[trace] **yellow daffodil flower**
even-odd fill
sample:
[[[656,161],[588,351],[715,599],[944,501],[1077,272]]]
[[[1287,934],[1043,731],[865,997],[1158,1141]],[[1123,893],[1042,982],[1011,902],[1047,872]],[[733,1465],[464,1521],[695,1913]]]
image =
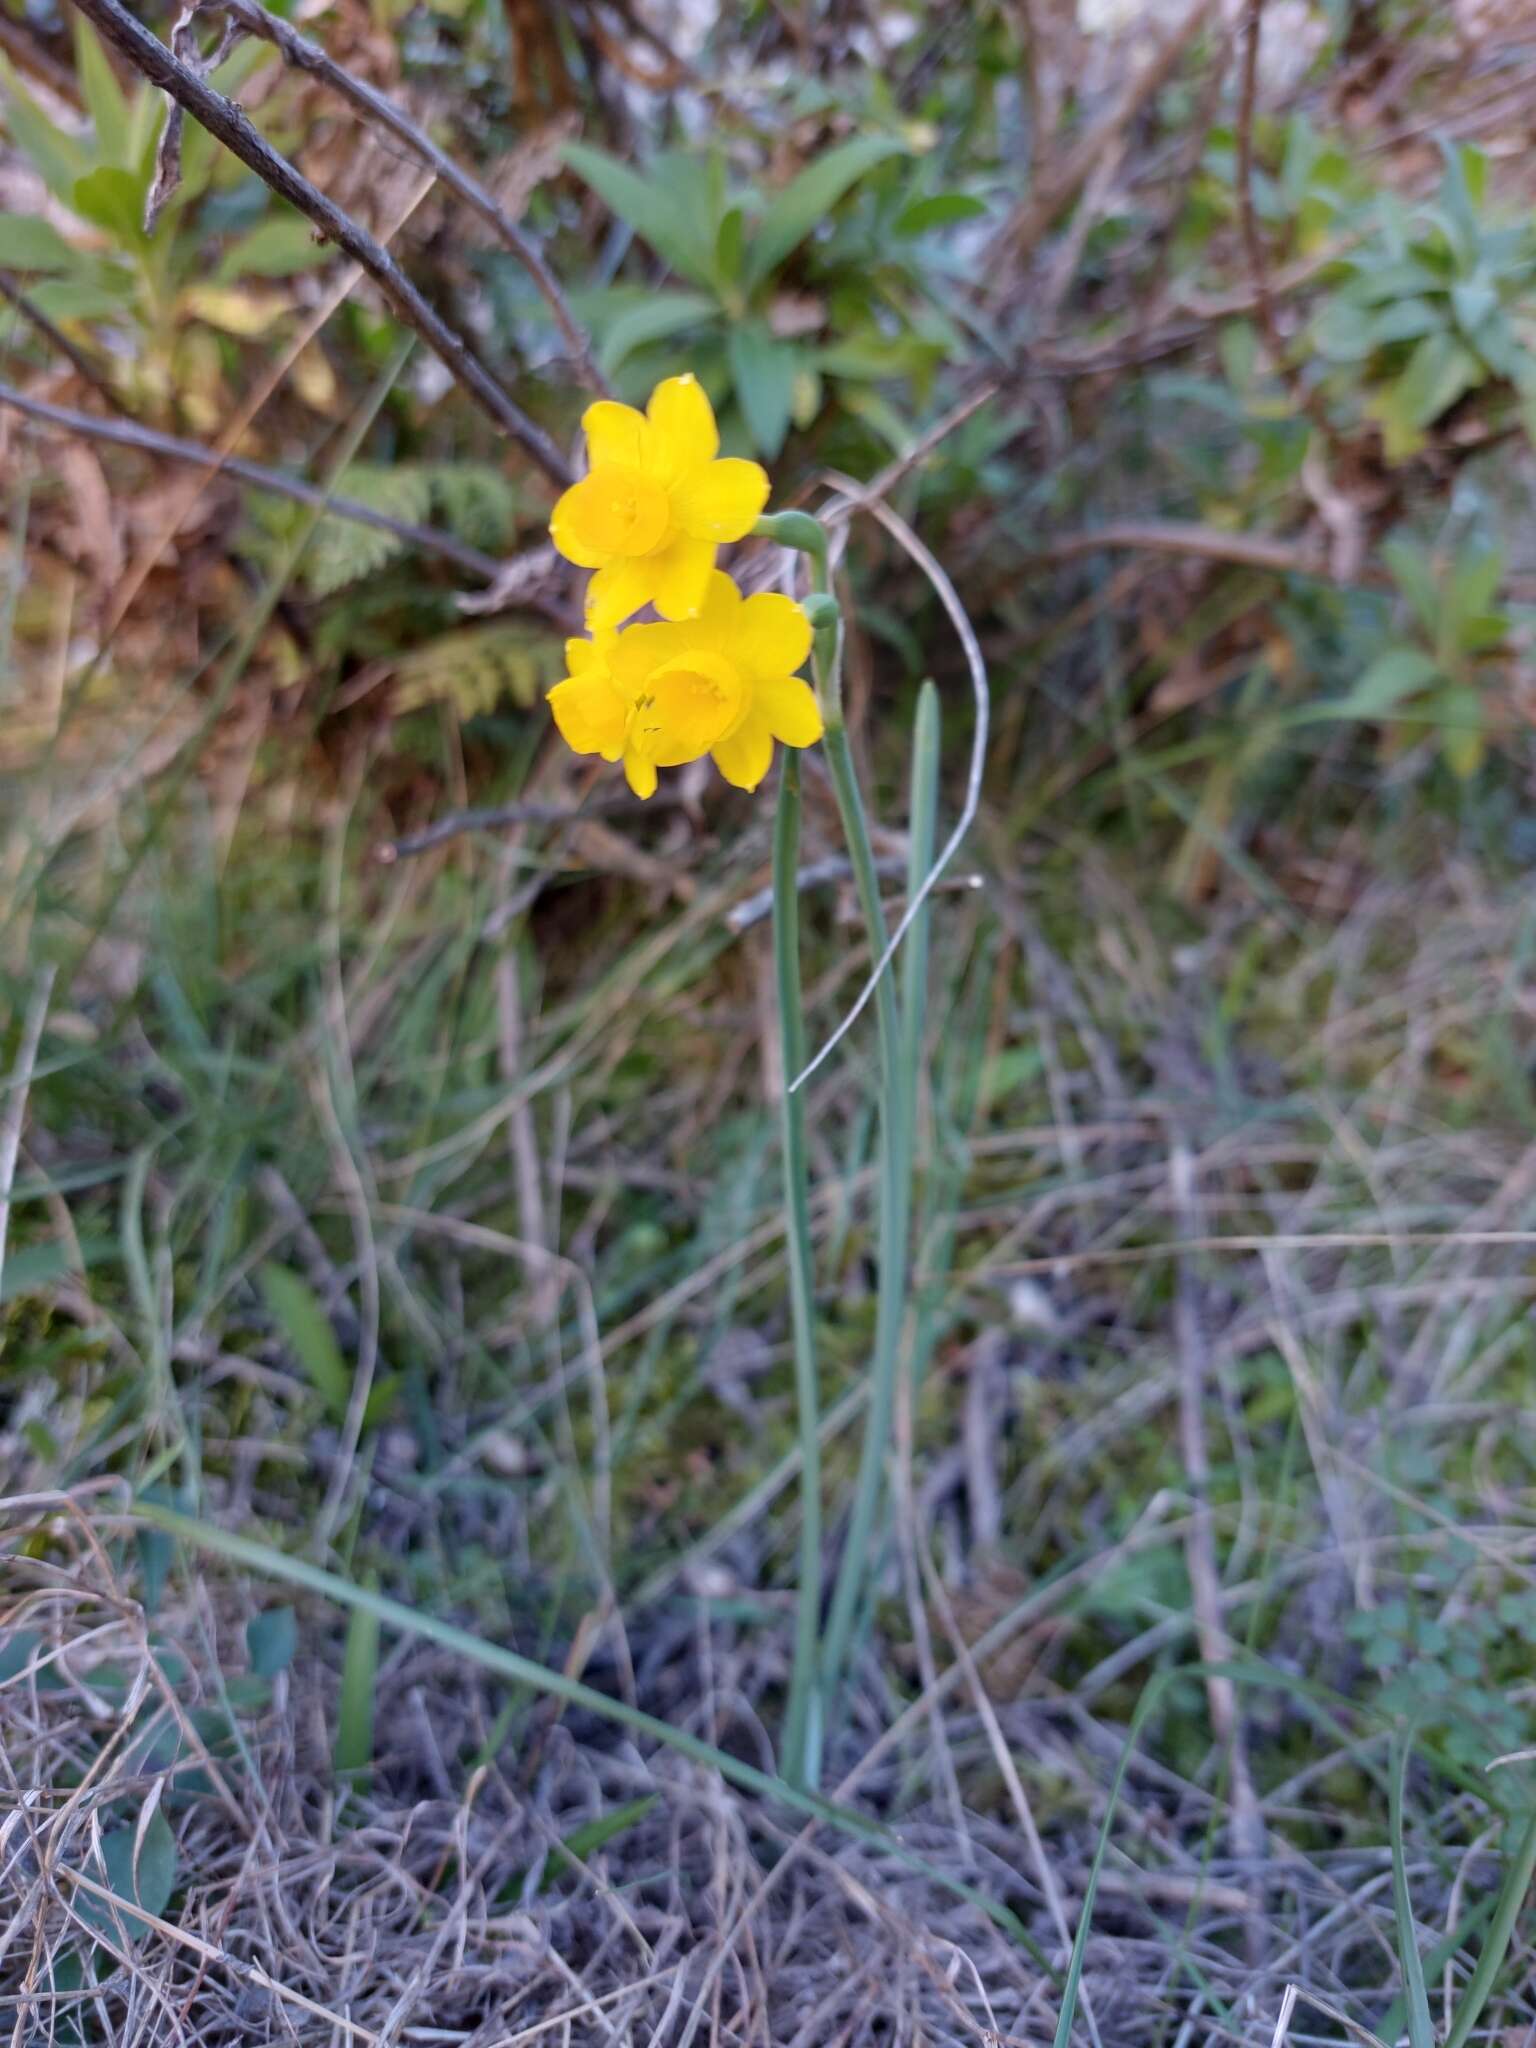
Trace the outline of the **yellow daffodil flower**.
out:
[[[622,762],[629,785],[643,799],[655,792],[658,768],[680,765],[709,753],[728,782],[754,790],[771,765],[774,739],[795,747],[810,746],[822,736],[822,719],[811,688],[795,674],[810,650],[811,628],[802,607],[783,596],[766,592],[744,599],[731,578],[718,570],[709,577],[699,617],[689,622],[638,625],[566,644],[570,674],[550,691],[549,700],[559,731],[574,751]]]
[[[766,503],[770,482],[761,466],[745,459],[717,459],[719,438],[710,401],[691,374],[665,380],[654,389],[645,412],[606,399],[592,404],[583,416],[590,472],[561,496],[551,516],[550,533],[558,551],[577,566],[594,570],[587,596],[587,618],[594,631],[619,624],[650,602],[665,620],[680,622],[700,615],[719,545],[747,535]]]

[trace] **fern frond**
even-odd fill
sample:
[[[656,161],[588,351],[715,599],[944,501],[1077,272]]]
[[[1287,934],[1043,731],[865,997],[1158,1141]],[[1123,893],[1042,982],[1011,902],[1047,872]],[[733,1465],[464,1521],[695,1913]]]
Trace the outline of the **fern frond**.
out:
[[[436,511],[443,524],[459,539],[492,554],[506,548],[513,538],[522,504],[518,488],[495,468],[478,463],[432,464],[427,470]]]
[[[324,596],[378,571],[402,551],[405,543],[393,534],[352,521],[325,516],[317,524],[306,559],[305,580],[313,595]],[[407,464],[389,466],[360,464],[348,468],[337,486],[338,492],[402,522],[421,523],[429,517],[433,495],[430,474],[423,466]]]
[[[461,722],[486,714],[506,697],[525,710],[537,702],[544,690],[564,673],[563,643],[555,633],[531,622],[498,620],[449,632],[401,657],[395,666],[393,702],[397,710],[409,711],[446,698]]]

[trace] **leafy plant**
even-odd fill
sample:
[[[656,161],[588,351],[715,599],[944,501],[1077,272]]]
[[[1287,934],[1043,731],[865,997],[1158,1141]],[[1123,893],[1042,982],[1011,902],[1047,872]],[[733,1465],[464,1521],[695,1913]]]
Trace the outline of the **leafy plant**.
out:
[[[36,308],[67,330],[128,323],[139,345],[103,357],[129,394],[154,411],[175,410],[202,432],[219,422],[228,347],[266,335],[296,317],[292,296],[266,288],[327,260],[331,252],[316,242],[306,222],[267,194],[195,121],[185,125],[179,179],[150,232],[144,221],[164,119],[165,96],[143,81],[130,96],[121,88],[92,27],[74,16],[77,74],[91,125],[83,134],[63,129],[48,116],[6,58],[0,54],[0,117],[7,135],[57,203],[80,222],[79,236],[63,233],[38,215],[0,211],[0,265],[22,274]],[[264,60],[259,44],[238,48],[212,76],[223,91],[231,91]],[[185,232],[195,212],[201,232]],[[211,253],[210,235],[223,245]]]
[[[1435,199],[1412,206],[1388,191],[1371,201],[1369,226],[1356,249],[1341,259],[1337,276],[1310,329],[1316,352],[1334,367],[1333,388],[1363,384],[1365,413],[1380,424],[1387,459],[1397,461],[1422,449],[1429,429],[1470,391],[1497,384],[1520,406],[1528,435],[1536,424],[1536,363],[1531,354],[1532,291],[1536,284],[1536,234],[1527,218],[1500,218],[1490,206],[1487,157],[1469,145],[1446,147],[1444,172]]]
[[[742,437],[766,459],[776,456],[792,426],[807,426],[823,407],[825,380],[833,380],[846,407],[886,440],[899,445],[907,431],[874,387],[896,377],[917,385],[965,344],[960,331],[930,298],[917,253],[922,236],[981,214],[985,204],[973,191],[933,191],[924,162],[908,163],[914,143],[903,133],[877,130],[855,136],[826,150],[771,197],[732,184],[720,153],[663,152],[638,171],[591,145],[569,144],[565,159],[612,211],[659,255],[682,284],[661,289],[619,285],[585,297],[584,307],[598,329],[600,362],[610,375],[645,389],[655,378],[655,347],[685,343],[690,361],[719,407],[732,397]],[[843,205],[858,198],[860,221]]]
[[[1509,618],[1494,606],[1503,570],[1502,552],[1471,542],[1446,566],[1440,567],[1429,553],[1401,535],[1383,544],[1382,555],[1407,606],[1406,631],[1379,651],[1344,698],[1328,708],[1325,715],[1376,721],[1410,730],[1434,727],[1443,758],[1458,776],[1468,778],[1480,767],[1488,745],[1490,685],[1497,681],[1505,663]]]

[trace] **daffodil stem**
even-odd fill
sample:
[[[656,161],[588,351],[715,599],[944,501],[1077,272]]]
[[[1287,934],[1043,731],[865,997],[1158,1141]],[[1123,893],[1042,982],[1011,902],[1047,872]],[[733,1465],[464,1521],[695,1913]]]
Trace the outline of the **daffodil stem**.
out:
[[[799,948],[798,864],[801,811],[799,754],[783,749],[773,849],[773,935],[781,1045],[781,1144],[800,1458],[800,1530],[795,1640],[783,1746],[782,1771],[790,1784],[813,1789],[819,1780],[821,1717],[817,1673],[821,1596],[821,1490],[818,1386],[813,1325],[813,1261],[808,1184],[805,1094],[787,1087],[806,1059]]]
[[[903,1082],[903,1038],[894,978],[886,974],[878,985],[876,999],[881,1083],[877,1301],[870,1398],[853,1503],[833,1591],[822,1652],[822,1697],[830,1708],[843,1684],[853,1628],[872,1567],[871,1551],[892,1427],[907,1283],[912,1120]],[[865,813],[845,727],[840,717],[826,726],[825,752],[853,868],[856,888],[874,956],[884,951],[887,931]]]

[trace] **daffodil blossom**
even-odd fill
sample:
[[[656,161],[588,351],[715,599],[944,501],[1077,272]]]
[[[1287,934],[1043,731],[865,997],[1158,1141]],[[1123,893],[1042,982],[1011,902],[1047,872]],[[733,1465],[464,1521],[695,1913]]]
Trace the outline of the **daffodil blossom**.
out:
[[[594,570],[587,594],[587,619],[594,632],[617,625],[651,602],[664,620],[682,622],[700,614],[719,545],[747,535],[767,501],[769,480],[759,464],[738,458],[718,459],[719,436],[707,395],[691,374],[664,380],[652,393],[646,412],[607,399],[592,404],[583,416],[590,465],[588,474],[561,496],[551,516],[551,536],[558,551],[577,566]]]
[[[622,762],[629,785],[643,799],[655,792],[658,770],[710,755],[728,782],[755,790],[771,764],[774,740],[801,749],[822,738],[822,722],[813,691],[796,673],[810,651],[811,629],[802,606],[779,594],[760,593],[744,599],[729,575],[715,570],[708,579],[700,614],[689,622],[638,625],[566,644],[570,674],[550,691],[549,702],[559,730],[574,751]]]

